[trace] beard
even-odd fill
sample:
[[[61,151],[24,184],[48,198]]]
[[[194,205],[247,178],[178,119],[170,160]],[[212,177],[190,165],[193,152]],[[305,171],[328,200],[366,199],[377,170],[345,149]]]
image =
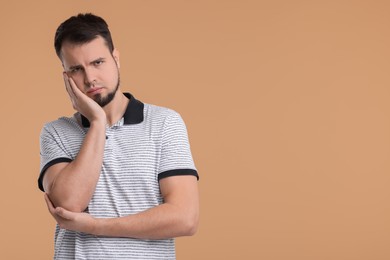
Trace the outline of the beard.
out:
[[[114,99],[115,95],[119,88],[120,83],[120,79],[119,70],[118,73],[118,80],[115,89],[111,92],[106,95],[107,96],[102,96],[101,94],[97,94],[93,97],[94,101],[98,103],[101,107],[105,107],[107,105]]]

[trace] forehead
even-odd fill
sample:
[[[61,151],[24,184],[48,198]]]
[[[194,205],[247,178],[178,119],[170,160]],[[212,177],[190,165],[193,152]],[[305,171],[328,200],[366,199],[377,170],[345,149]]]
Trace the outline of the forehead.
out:
[[[61,58],[62,62],[70,65],[81,64],[85,62],[89,62],[98,58],[110,56],[111,54],[107,45],[105,41],[102,37],[98,36],[98,37],[89,42],[80,44],[66,41],[62,44],[61,51]]]

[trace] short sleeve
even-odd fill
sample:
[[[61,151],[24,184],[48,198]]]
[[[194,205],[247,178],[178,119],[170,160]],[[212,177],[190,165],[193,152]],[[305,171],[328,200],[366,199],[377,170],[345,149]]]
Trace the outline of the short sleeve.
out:
[[[46,170],[51,166],[57,163],[64,162],[71,162],[72,160],[70,155],[66,151],[58,135],[53,127],[49,125],[45,125],[41,130],[40,141],[40,172],[38,180],[38,186],[40,190],[44,191],[43,186],[43,178]]]
[[[172,176],[181,175],[193,175],[199,179],[197,171],[195,167],[190,148],[187,131],[184,121],[178,113],[172,111],[172,113],[166,118],[163,131],[162,137],[161,160],[159,166],[159,173],[158,178],[159,180],[163,178]]]

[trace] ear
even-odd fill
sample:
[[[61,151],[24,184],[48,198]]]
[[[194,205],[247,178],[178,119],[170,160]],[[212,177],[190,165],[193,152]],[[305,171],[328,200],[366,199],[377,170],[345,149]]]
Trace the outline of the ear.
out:
[[[114,49],[112,53],[112,55],[116,63],[118,68],[120,68],[119,53],[120,52],[116,49]]]
[[[65,68],[65,66],[62,62],[63,72],[62,73],[67,75],[68,76],[69,76],[68,73]]]

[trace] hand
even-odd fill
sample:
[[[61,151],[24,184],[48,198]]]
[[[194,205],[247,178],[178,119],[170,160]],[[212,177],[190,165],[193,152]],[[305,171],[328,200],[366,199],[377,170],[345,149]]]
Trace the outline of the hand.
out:
[[[78,213],[72,212],[60,207],[54,207],[47,194],[44,195],[44,196],[49,211],[56,221],[60,227],[60,228],[69,230],[82,232],[90,234],[93,234],[97,223],[97,219],[93,218],[90,214],[82,212],[83,213]]]
[[[77,86],[72,78],[68,76],[65,71],[63,74],[65,86],[71,101],[74,109],[79,112],[84,116],[91,122],[94,120],[103,120],[105,123],[106,116],[104,111],[94,100],[90,98],[81,91]]]

